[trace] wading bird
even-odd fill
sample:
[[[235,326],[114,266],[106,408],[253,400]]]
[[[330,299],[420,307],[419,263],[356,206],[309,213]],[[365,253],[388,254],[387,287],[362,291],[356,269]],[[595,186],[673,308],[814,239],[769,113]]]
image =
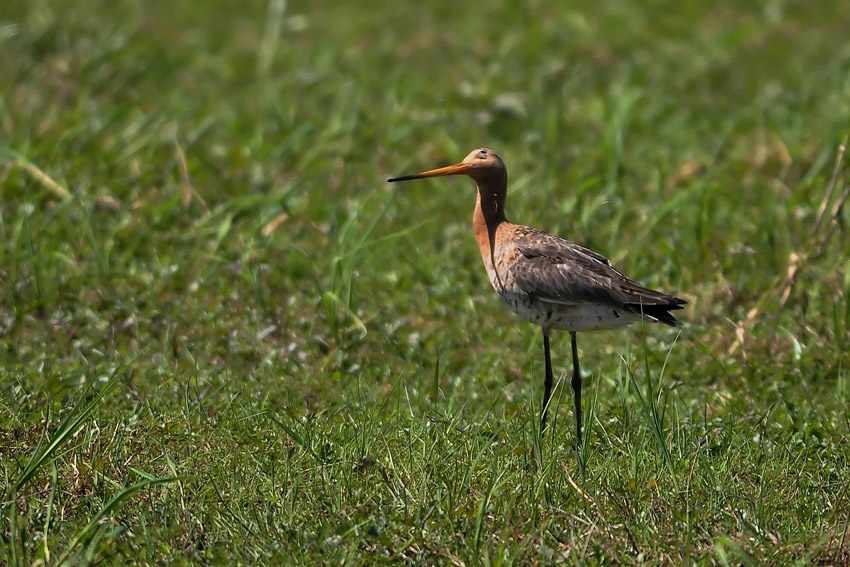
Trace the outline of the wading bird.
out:
[[[540,428],[544,431],[553,381],[549,340],[550,330],[565,330],[570,333],[573,363],[572,385],[574,396],[577,439],[582,444],[581,381],[576,332],[619,328],[640,320],[676,326],[681,324],[669,311],[683,309],[686,300],[647,288],[628,278],[601,255],[567,240],[531,227],[511,223],[506,220],[507,169],[501,158],[489,148],[475,149],[460,163],[411,175],[387,179],[391,182],[451,175],[467,175],[477,183],[477,199],[473,217],[473,229],[488,276],[494,289],[510,309],[520,317],[542,328],[545,362],[545,376]]]

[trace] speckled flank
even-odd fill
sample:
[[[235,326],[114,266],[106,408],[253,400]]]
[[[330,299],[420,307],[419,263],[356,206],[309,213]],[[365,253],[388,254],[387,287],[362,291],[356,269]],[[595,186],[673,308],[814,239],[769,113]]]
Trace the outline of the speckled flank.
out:
[[[628,325],[639,320],[641,315],[630,313],[621,313],[617,310],[601,304],[581,303],[571,304],[558,304],[548,303],[542,300],[537,300],[522,292],[505,291],[499,294],[509,309],[525,320],[548,330],[590,331],[614,329]]]

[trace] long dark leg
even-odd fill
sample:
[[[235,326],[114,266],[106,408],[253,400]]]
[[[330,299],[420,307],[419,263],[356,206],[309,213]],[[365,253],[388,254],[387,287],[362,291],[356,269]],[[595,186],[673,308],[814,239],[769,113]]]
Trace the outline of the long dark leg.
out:
[[[553,377],[550,354],[549,337],[547,331],[543,330],[543,339],[545,362],[545,371],[544,394],[541,412],[542,416],[541,421],[541,433],[545,430],[548,408],[553,382]]]
[[[581,378],[577,346],[577,341],[576,332],[570,332],[573,363],[573,374],[571,384],[574,391],[574,397],[577,437],[580,446],[582,439],[582,423],[581,400]]]

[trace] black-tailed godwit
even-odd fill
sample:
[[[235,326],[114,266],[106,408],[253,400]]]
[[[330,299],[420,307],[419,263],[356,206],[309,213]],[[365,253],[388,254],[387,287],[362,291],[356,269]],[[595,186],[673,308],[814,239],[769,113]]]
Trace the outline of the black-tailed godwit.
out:
[[[473,229],[488,276],[494,289],[511,310],[525,320],[540,326],[542,330],[545,361],[545,376],[540,428],[544,430],[553,382],[549,340],[550,330],[565,330],[570,332],[573,364],[572,386],[574,393],[577,438],[582,443],[581,381],[576,332],[619,328],[640,320],[676,326],[682,324],[669,312],[683,308],[685,300],[647,288],[630,279],[614,267],[606,257],[572,242],[531,227],[511,223],[506,220],[507,169],[501,158],[490,149],[482,148],[473,151],[459,164],[387,180],[393,182],[432,177],[464,174],[472,178],[477,184],[477,199],[473,217]]]

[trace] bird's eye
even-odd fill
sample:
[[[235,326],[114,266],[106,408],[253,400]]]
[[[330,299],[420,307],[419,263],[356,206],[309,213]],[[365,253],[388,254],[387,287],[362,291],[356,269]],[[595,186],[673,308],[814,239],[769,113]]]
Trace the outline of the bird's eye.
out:
[[[482,150],[479,151],[479,158],[484,159],[488,158],[487,157],[487,151],[482,149]]]

